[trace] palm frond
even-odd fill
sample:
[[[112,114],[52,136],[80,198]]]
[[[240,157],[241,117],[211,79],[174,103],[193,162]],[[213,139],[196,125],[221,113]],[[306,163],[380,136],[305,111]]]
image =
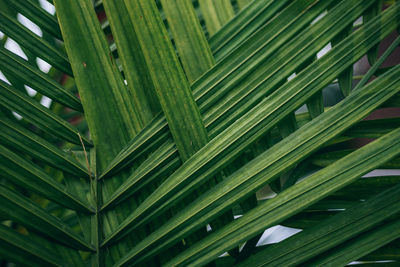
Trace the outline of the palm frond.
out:
[[[395,266],[399,265],[399,176],[400,130],[399,125],[400,68],[398,60],[400,2],[378,0],[302,0],[144,1],[88,0],[72,1],[54,0],[45,3],[56,9],[56,16],[43,10],[44,1],[0,1],[0,160],[0,253],[1,263],[26,266],[199,266],[212,264],[218,266],[346,265],[354,260],[365,266],[382,262]],[[265,244],[264,236],[278,225],[289,228],[293,235],[274,244]],[[32,32],[22,18],[35,24],[42,32],[40,36]],[[362,74],[354,67],[368,61],[371,66]],[[48,74],[42,71],[39,58],[51,65]],[[17,44],[26,57],[20,57],[10,45]],[[327,96],[334,92],[339,96],[334,101]],[[383,168],[387,174],[369,172]]]

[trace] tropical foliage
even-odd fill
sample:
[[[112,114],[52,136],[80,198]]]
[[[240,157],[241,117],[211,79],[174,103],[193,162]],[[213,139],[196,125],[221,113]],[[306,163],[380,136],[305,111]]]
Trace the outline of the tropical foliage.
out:
[[[0,82],[0,256],[3,266],[13,263],[24,266],[200,266],[205,265],[216,266],[341,266],[357,260],[362,265],[398,266],[400,259],[400,175],[372,174],[367,178],[361,178],[375,169],[399,169],[400,139],[400,69],[396,55],[400,40],[396,32],[400,23],[400,3],[395,1],[367,0],[195,0],[126,0],[78,1],[52,0],[57,15],[47,13],[36,0],[0,0],[0,70],[4,77]],[[297,233],[275,244],[263,241],[263,231],[277,225]],[[21,15],[36,24],[43,33],[39,36],[19,22]],[[20,45],[25,58],[10,51],[6,44],[12,40]],[[43,72],[35,62],[38,57],[52,66],[48,73]],[[371,67],[361,75],[355,67],[366,60]],[[341,96],[333,104],[328,96],[333,91]],[[40,104],[44,96],[52,100],[49,108]],[[27,87],[35,90],[36,95],[28,94]]]

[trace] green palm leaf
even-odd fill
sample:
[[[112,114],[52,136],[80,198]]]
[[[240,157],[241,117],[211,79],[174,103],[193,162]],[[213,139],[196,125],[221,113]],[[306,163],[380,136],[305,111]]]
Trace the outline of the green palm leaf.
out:
[[[85,0],[75,1],[0,1],[0,72],[0,113],[0,265],[12,263],[23,266],[233,266],[328,266],[340,266],[356,261],[365,266],[382,262],[395,266],[399,265],[399,175],[400,132],[399,128],[400,66],[396,56],[400,38],[392,38],[400,23],[400,3],[393,1],[369,0],[301,0],[145,1]],[[273,245],[261,243],[266,230],[278,224],[303,230]],[[20,21],[22,15],[42,29],[39,37]],[[367,61],[373,66],[359,77],[357,66]],[[50,64],[49,73],[43,73],[37,57]],[[52,15],[41,7],[46,5],[55,6],[56,15]],[[25,61],[16,51],[15,42],[27,56]],[[362,176],[376,169],[382,169],[391,176],[381,173]],[[329,44],[332,48],[321,57],[320,52]],[[330,103],[333,92],[339,92],[339,98]],[[46,96],[50,105],[43,106]]]

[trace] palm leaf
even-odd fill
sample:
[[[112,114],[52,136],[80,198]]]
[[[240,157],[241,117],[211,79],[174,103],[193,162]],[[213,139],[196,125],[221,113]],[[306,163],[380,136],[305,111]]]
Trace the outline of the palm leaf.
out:
[[[399,26],[400,4],[392,1],[368,0],[319,1],[315,0],[133,1],[129,0],[71,1],[54,0],[56,15],[51,15],[42,8],[43,2],[29,0],[25,2],[0,0],[0,70],[9,81],[0,81],[0,259],[23,266],[138,266],[214,265],[218,266],[345,265],[355,260],[372,262],[387,261],[394,265],[398,264],[399,212],[399,179],[397,175],[360,178],[374,169],[399,169],[400,134],[399,125],[400,68],[397,61],[391,66],[383,65],[387,59],[395,60],[399,37],[387,46],[381,46]],[[278,224],[303,230],[275,245],[257,245],[265,230]],[[353,76],[353,68],[365,54],[372,66],[364,76]],[[341,89],[345,97],[330,107],[324,106],[328,94]],[[18,21],[24,15],[42,30],[42,36],[36,35]],[[47,74],[41,71],[36,63],[37,56],[52,66]],[[20,58],[9,45],[14,39],[28,58]],[[322,57],[317,55],[329,42],[333,48]],[[45,95],[52,100],[48,108],[41,105]],[[396,113],[390,117],[372,117],[388,111]],[[37,91],[35,96],[26,93],[28,86]],[[386,50],[379,57],[378,46]],[[354,23],[361,15],[363,23]],[[309,109],[298,112],[303,105]]]
[[[72,75],[71,67],[65,54],[62,53],[49,43],[33,33],[26,28],[14,18],[7,14],[2,10],[0,14],[1,14],[1,25],[0,30],[2,31],[7,35],[14,39],[23,46],[37,56],[47,61],[52,65],[58,69],[70,75]]]
[[[53,253],[45,249],[41,249],[41,244],[34,241],[29,238],[29,236],[25,236],[16,232],[12,230],[8,227],[0,225],[1,237],[1,246],[2,254],[6,254],[15,262],[24,265],[28,262],[32,266],[41,266],[46,265],[57,266],[61,266],[59,259],[57,259]]]

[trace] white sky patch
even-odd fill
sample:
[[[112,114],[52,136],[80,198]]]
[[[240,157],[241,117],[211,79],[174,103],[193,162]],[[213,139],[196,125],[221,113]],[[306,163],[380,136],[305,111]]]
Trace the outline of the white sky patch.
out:
[[[53,5],[46,0],[39,0],[39,2],[42,8],[46,10],[46,11],[52,15],[56,14],[55,13],[55,9],[54,5]]]
[[[306,104],[304,104],[304,105],[300,107],[300,108],[295,111],[295,114],[300,114],[301,113],[308,112],[308,109]]]
[[[363,24],[363,17],[359,17],[353,24],[353,26],[359,26]]]
[[[393,260],[380,260],[376,261],[354,261],[348,264],[348,265],[355,266],[360,265],[364,266],[366,263],[368,266],[368,263],[374,264],[375,267],[375,265],[378,266],[385,266],[382,264],[387,263],[395,263],[395,261]],[[393,266],[395,265],[390,265]]]
[[[52,102],[53,101],[49,98],[45,96],[44,95],[40,101],[40,105],[41,104],[47,108],[49,108]]]
[[[300,229],[291,228],[279,225],[267,229],[266,232],[265,230],[257,245],[258,246],[264,245],[268,244],[277,243],[301,231]]]
[[[316,23],[324,17],[328,12],[326,10],[323,12],[311,22],[311,26],[312,25]]]
[[[377,169],[375,170],[370,172],[363,176],[364,178],[368,177],[383,176],[400,176],[400,169]]]
[[[332,49],[331,43],[329,43],[317,53],[317,57],[318,59],[325,55],[326,53]]]
[[[39,36],[42,37],[43,34],[39,26],[38,26],[30,20],[24,16],[22,14],[18,13],[17,18],[18,21],[27,28],[34,33]]]
[[[22,50],[20,46],[15,41],[10,38],[8,38],[4,46],[5,48],[23,58],[26,60],[28,60],[27,56],[26,55]]]
[[[277,197],[277,194],[271,190],[272,191],[267,192],[263,192],[257,195],[257,199],[260,200],[264,200],[274,198],[276,195]]]
[[[39,68],[42,72],[47,73],[48,73],[51,68],[51,65],[49,64],[45,61],[40,58],[36,58],[36,61]]]
[[[0,70],[0,80],[4,81],[5,82],[10,85],[11,85],[11,84]]]
[[[23,117],[17,113],[16,112],[12,112],[12,113],[15,117],[16,118],[19,120],[21,120]]]
[[[26,85],[24,85],[25,88],[29,96],[33,97],[34,96],[37,94],[37,91]]]
[[[292,73],[287,79],[289,81],[295,77],[296,77],[296,73]]]

